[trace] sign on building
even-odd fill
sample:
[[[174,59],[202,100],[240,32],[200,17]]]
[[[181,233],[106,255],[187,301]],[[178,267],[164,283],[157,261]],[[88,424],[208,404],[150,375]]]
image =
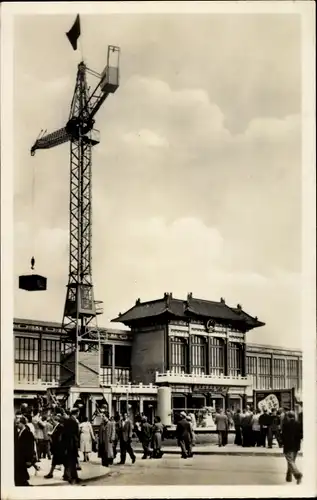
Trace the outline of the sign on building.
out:
[[[262,411],[267,408],[267,411],[271,411],[273,409],[278,410],[279,408],[283,408],[286,410],[293,410],[295,401],[294,393],[294,389],[287,389],[283,390],[264,390],[258,391],[254,389],[253,394],[254,407],[259,409]]]

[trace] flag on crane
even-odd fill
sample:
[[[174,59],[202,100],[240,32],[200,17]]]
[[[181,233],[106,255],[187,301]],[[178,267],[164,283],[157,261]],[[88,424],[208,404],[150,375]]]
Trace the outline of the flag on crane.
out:
[[[74,23],[72,27],[66,34],[66,35],[74,50],[77,50],[77,41],[81,34],[80,22],[80,18],[79,14],[78,14]]]

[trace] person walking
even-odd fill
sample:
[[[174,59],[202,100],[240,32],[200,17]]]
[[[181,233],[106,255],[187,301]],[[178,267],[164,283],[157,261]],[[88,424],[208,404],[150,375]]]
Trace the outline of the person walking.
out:
[[[65,467],[64,478],[71,484],[75,484],[80,482],[78,475],[77,469],[78,461],[79,439],[79,431],[78,416],[79,412],[78,408],[74,408],[71,412],[71,415],[69,416],[65,414],[63,431],[62,435],[62,439],[64,443],[65,447],[65,461],[64,463]]]
[[[37,449],[37,456],[39,460],[42,458],[43,450],[44,433],[43,430],[44,426],[39,410],[35,410],[34,413],[32,420],[34,427],[35,440]]]
[[[27,469],[32,466],[34,455],[34,437],[31,431],[27,425],[27,419],[23,415],[16,419],[14,439],[15,437],[14,450],[14,478],[15,486],[30,486],[28,481],[29,479],[29,474]]]
[[[51,455],[50,444],[51,444],[50,435],[53,429],[52,425],[48,420],[46,416],[42,416],[43,428],[43,440],[42,457],[45,458],[51,459]]]
[[[117,454],[117,448],[118,442],[120,446],[121,439],[120,438],[122,435],[122,421],[119,413],[116,413],[114,417],[115,437],[114,436],[113,447],[113,458],[115,461]]]
[[[227,442],[228,427],[229,425],[228,418],[227,416],[221,408],[218,412],[216,412],[215,418],[215,422],[218,435],[218,445],[219,447],[226,446]]]
[[[53,474],[56,467],[65,464],[65,448],[64,443],[62,439],[63,431],[63,419],[61,414],[56,414],[54,418],[55,424],[52,431],[48,433],[50,437],[51,442],[50,447],[51,445],[51,451],[52,457],[51,466],[50,470],[48,474],[43,477],[47,479],[53,478]],[[66,480],[65,471],[63,479]]]
[[[89,460],[89,455],[92,451],[92,444],[95,439],[93,429],[91,424],[88,420],[88,419],[87,415],[83,418],[83,422],[79,424],[80,436],[80,450],[83,454],[83,458],[84,462],[90,461]]]
[[[98,455],[101,459],[101,462],[104,467],[108,467],[113,464],[113,457],[114,459],[113,450],[113,442],[115,438],[115,428],[110,421],[108,414],[104,413],[102,416],[102,421],[99,428],[98,451]]]
[[[254,414],[253,414],[251,423],[252,425],[252,445],[257,447],[261,447],[262,440],[261,439],[261,427],[259,421],[260,415],[261,413],[259,409],[257,409]]]
[[[242,443],[241,423],[241,412],[240,408],[237,408],[237,409],[233,416],[233,422],[235,430],[235,437],[234,444],[241,447]]]
[[[283,448],[283,452],[287,463],[286,482],[291,482],[293,475],[296,480],[297,484],[300,484],[302,479],[302,473],[298,469],[295,462],[296,462],[297,455],[300,450],[301,445],[301,441],[303,437],[302,428],[301,424],[295,418],[295,414],[293,411],[289,411],[283,425],[282,434]]]
[[[158,459],[162,458],[163,454],[162,449],[161,451],[162,441],[163,437],[164,427],[159,416],[155,416],[154,421],[152,432],[152,444],[153,454],[152,456],[154,459]]]
[[[192,457],[193,455],[192,448],[195,446],[196,442],[196,436],[194,430],[194,426],[192,418],[192,414],[188,414],[187,417],[186,417],[190,425],[192,434],[192,445],[191,452],[190,456]]]
[[[122,426],[120,446],[121,450],[121,457],[120,464],[125,464],[126,458],[126,454],[128,453],[132,461],[132,464],[134,464],[136,460],[136,457],[133,450],[132,445],[133,426],[131,421],[128,417],[128,413],[124,413],[122,421]]]
[[[186,459],[192,456],[192,447],[193,439],[192,430],[191,426],[186,417],[186,413],[181,411],[180,419],[177,423],[176,432],[177,442],[181,449],[181,458]]]
[[[272,409],[271,415],[272,421],[271,431],[272,433],[272,445],[273,443],[273,439],[275,436],[278,446],[280,447],[282,446],[281,433],[280,421],[280,417],[275,409]]]
[[[143,448],[143,454],[142,459],[152,458],[152,451],[150,445],[151,445],[152,433],[152,427],[147,420],[147,416],[143,416],[141,421],[140,436],[139,438]]]

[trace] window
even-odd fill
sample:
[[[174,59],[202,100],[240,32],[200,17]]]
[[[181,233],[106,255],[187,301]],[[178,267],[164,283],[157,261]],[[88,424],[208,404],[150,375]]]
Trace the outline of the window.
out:
[[[132,349],[131,346],[121,345],[115,345],[115,367],[130,368],[131,364],[131,353]]]
[[[285,384],[285,359],[273,359],[272,379],[273,383],[273,389],[283,389],[286,387]]]
[[[38,353],[39,345],[39,340],[36,338],[31,338],[15,337],[15,360],[24,361],[38,361],[39,357],[39,351]]]
[[[298,360],[296,359],[287,359],[287,388],[291,389],[292,388],[298,388]]]
[[[259,389],[270,389],[271,387],[271,359],[269,358],[259,357],[259,366],[258,381]]]
[[[247,375],[251,377],[253,389],[256,389],[257,387],[257,357],[255,356],[251,356],[247,355],[246,358]]]
[[[33,383],[37,382],[38,378],[38,363],[15,362],[15,367],[14,378],[15,382],[28,383]]]
[[[35,338],[23,337],[15,337],[15,374],[15,382],[29,383],[33,383],[37,381],[39,374],[39,339]]]
[[[113,347],[114,346],[105,344],[106,345],[102,345],[102,353],[101,366],[104,367],[112,367],[112,351]]]
[[[205,374],[206,366],[206,343],[204,337],[193,335],[191,341],[192,339],[191,346],[191,370],[193,374]]]
[[[59,340],[43,339],[42,342],[42,349],[41,356],[42,354],[41,375],[41,380],[44,382],[49,382],[58,381],[60,377],[60,372],[61,350],[60,352],[61,345]]]
[[[171,370],[176,373],[187,372],[187,358],[186,354],[187,350],[187,344],[185,339],[181,337],[171,337],[170,341],[171,351]]]
[[[229,374],[232,376],[236,376],[242,373],[242,349],[239,343],[230,342],[229,345]]]
[[[224,340],[220,338],[215,337],[211,337],[209,344],[209,351],[210,355],[209,362],[209,366],[210,374],[216,375],[220,375],[224,374],[225,366],[225,351]]]
[[[299,389],[302,389],[302,359],[299,359]]]

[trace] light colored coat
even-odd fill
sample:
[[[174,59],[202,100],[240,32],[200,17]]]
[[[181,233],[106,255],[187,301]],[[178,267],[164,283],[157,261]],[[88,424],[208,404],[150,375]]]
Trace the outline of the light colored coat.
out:
[[[43,440],[44,438],[44,433],[43,428],[44,430],[44,424],[41,419],[39,415],[36,415],[32,418],[32,422],[34,426],[35,435],[34,433],[36,439],[39,440]]]
[[[92,450],[92,442],[94,439],[94,435],[91,423],[87,421],[88,422],[83,422],[79,425],[80,431],[80,448],[81,452],[86,453],[90,453]]]
[[[109,459],[114,459],[113,450],[113,442],[115,438],[115,426],[109,421],[100,423],[99,433],[98,448],[98,456],[102,458]]]
[[[217,431],[227,431],[229,423],[228,424],[228,419],[227,415],[223,414],[216,414],[215,419],[215,420]]]

